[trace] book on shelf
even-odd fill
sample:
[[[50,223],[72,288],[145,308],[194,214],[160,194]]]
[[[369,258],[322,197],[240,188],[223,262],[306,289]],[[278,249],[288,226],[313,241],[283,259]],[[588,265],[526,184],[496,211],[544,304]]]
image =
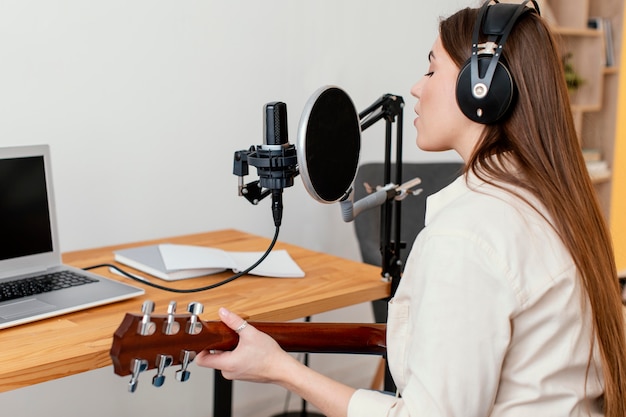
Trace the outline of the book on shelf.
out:
[[[259,260],[265,252],[247,252],[227,251],[215,248],[187,245],[180,245],[165,243],[118,250],[114,252],[114,258],[118,262],[161,279],[169,281],[192,278],[220,273],[229,269],[236,273],[247,269]],[[273,250],[250,274],[269,277],[292,278],[304,277],[304,272],[291,257],[286,250]]]
[[[595,161],[586,161],[586,166],[589,174],[592,179],[597,181],[604,180],[610,178],[611,173],[608,165],[607,161],[601,160]]]
[[[588,20],[588,26],[589,28],[603,31],[604,35],[605,47],[605,52],[606,60],[605,64],[607,67],[611,67],[615,65],[615,49],[613,37],[613,32],[612,25],[610,19],[606,18],[598,17],[590,17]]]
[[[583,157],[586,162],[597,161],[601,161],[602,159],[602,151],[598,149],[594,148],[583,148],[582,151]]]

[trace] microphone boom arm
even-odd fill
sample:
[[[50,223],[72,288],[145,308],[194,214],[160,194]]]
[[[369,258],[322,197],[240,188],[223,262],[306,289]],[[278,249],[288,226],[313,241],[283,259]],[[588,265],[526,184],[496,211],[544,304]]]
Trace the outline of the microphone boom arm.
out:
[[[361,129],[365,130],[380,120],[385,118],[386,124],[384,173],[383,184],[402,184],[402,135],[404,99],[400,96],[386,93],[371,105],[358,114],[361,124]],[[403,266],[400,251],[407,246],[401,239],[401,199],[387,199],[381,204],[380,247],[382,259],[382,268],[381,277],[391,282],[391,297],[395,292],[401,277]],[[392,125],[396,122],[396,131],[395,180],[391,180],[392,138]]]
[[[402,97],[390,94],[385,94],[372,104],[361,112],[359,114],[359,118],[361,121],[361,129],[365,130],[383,118],[389,122],[392,123],[397,116],[402,114],[404,102]]]
[[[353,193],[349,191],[349,198],[340,201],[342,215],[344,222],[348,222],[352,221],[361,213],[372,208],[382,206],[385,202],[394,198],[397,194],[396,188],[395,184],[387,184],[387,185],[363,198],[355,202],[353,200]]]

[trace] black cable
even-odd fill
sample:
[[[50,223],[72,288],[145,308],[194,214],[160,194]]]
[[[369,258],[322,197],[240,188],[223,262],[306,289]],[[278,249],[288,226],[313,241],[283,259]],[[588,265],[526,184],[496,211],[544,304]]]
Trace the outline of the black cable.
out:
[[[90,270],[98,268],[107,267],[114,269],[124,276],[141,283],[161,290],[179,293],[191,293],[204,291],[212,289],[233,281],[238,278],[248,273],[261,264],[270,253],[274,246],[278,238],[280,227],[276,226],[273,239],[266,251],[254,264],[246,269],[227,278],[217,283],[202,287],[189,289],[180,289],[168,287],[148,281],[148,280],[133,275],[112,264],[100,264],[84,268],[84,270]]]

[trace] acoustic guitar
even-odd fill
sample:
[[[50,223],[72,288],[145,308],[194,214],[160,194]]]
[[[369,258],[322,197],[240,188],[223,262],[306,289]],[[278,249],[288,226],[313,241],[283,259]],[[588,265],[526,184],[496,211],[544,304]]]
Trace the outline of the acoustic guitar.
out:
[[[176,302],[170,302],[167,314],[159,315],[153,314],[154,304],[151,300],[143,303],[142,314],[127,313],[114,335],[110,354],[116,374],[122,376],[132,375],[128,387],[130,393],[136,390],[140,373],[150,369],[157,369],[151,383],[158,387],[163,386],[165,379],[164,371],[171,366],[180,366],[174,376],[179,381],[184,382],[190,378],[189,365],[200,351],[210,349],[226,351],[234,349],[238,343],[238,334],[220,321],[203,321],[197,316],[203,312],[202,303],[189,303],[187,314],[176,314]],[[273,337],[283,349],[290,352],[371,354],[382,355],[386,354],[386,324],[359,323],[259,322],[252,321],[248,323]]]

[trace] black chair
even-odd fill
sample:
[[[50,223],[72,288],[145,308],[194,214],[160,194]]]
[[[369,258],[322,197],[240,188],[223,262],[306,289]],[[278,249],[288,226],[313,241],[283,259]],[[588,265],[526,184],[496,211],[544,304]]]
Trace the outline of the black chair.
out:
[[[401,241],[407,245],[400,253],[403,266],[405,264],[411,247],[417,235],[424,226],[424,221],[426,202],[426,197],[442,189],[456,179],[462,173],[463,163],[457,162],[437,162],[433,163],[405,163],[402,167],[402,176],[404,181],[419,177],[422,183],[415,187],[423,190],[419,195],[406,197],[402,202],[401,215]],[[354,219],[356,234],[363,262],[374,265],[381,266],[382,262],[380,243],[380,210],[373,209],[362,213]],[[359,167],[354,184],[355,202],[366,196],[367,192],[364,182],[373,187],[384,185],[384,163],[368,163]],[[375,320],[379,323],[386,323],[386,299],[374,303]],[[391,172],[395,172],[393,165]]]

